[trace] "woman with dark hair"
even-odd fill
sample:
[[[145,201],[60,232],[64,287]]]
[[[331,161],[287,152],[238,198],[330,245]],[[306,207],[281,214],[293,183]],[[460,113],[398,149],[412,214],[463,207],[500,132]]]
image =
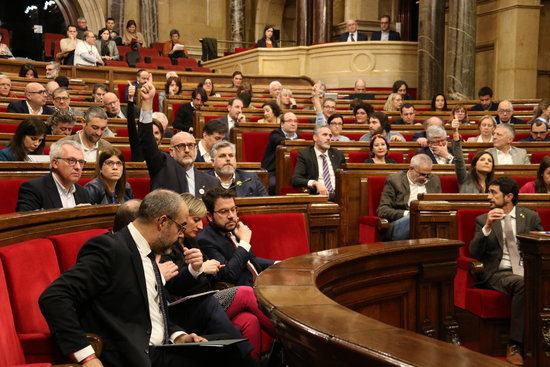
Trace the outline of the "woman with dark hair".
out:
[[[43,149],[45,145],[45,139],[47,127],[41,119],[35,116],[31,116],[24,119],[17,128],[12,139],[6,148],[0,150],[0,161],[29,161],[29,155],[39,155],[43,154]]]
[[[333,114],[327,119],[327,124],[332,133],[332,136],[331,141],[335,141],[348,142],[351,140],[349,138],[345,136],[340,134],[343,128],[344,120],[343,116],[340,114],[335,113],[337,114]]]
[[[232,82],[229,88],[234,88],[236,89],[241,86],[241,85],[243,81],[243,76],[242,72],[238,71],[235,71],[232,75]]]
[[[370,141],[372,136],[379,134],[385,136],[386,140],[390,142],[405,142],[405,139],[401,133],[397,132],[391,132],[391,125],[386,115],[382,112],[375,112],[369,116],[369,133],[365,134],[361,137],[359,141]]]
[[[370,158],[366,159],[363,163],[386,164],[391,164],[396,163],[396,161],[387,157],[389,153],[390,147],[389,143],[384,136],[380,134],[375,134],[370,141]]]
[[[468,116],[467,111],[465,106],[461,104],[457,104],[452,107],[451,114],[450,113],[451,119],[450,123],[451,122],[456,119],[457,120],[462,124],[465,125],[470,123],[468,119]]]
[[[119,60],[119,53],[115,42],[111,38],[110,32],[108,28],[104,28],[99,31],[98,36],[100,38],[95,41],[96,46],[103,61],[108,61],[112,60],[114,61]]]
[[[448,111],[447,102],[445,95],[441,93],[437,93],[432,99],[431,104],[431,111]]]
[[[265,102],[262,106],[262,108],[264,112],[264,118],[257,121],[259,123],[276,123],[280,124],[281,120],[281,110],[277,103],[273,101],[268,101],[270,102]]]
[[[538,169],[537,173],[536,180],[526,183],[519,191],[521,193],[550,193],[550,156],[545,156],[541,162]]]
[[[89,195],[91,204],[119,204],[131,199],[133,199],[133,194],[130,184],[126,182],[126,175],[124,155],[117,148],[113,148],[101,152],[97,160],[96,167],[96,177],[84,186]]]
[[[463,156],[462,145],[462,140],[459,131],[460,124],[456,119],[452,124],[452,128],[454,129],[453,140],[453,149],[455,160],[455,171],[457,178],[460,193],[484,193],[488,192],[489,184],[493,179],[495,166],[492,154],[486,151],[478,151],[472,160],[470,170],[468,173]]]
[[[130,19],[127,23],[124,32],[122,40],[123,44],[127,46],[132,46],[141,47],[144,43],[144,38],[141,33],[137,31],[137,25],[135,20]]]
[[[197,88],[202,88],[206,91],[207,95],[208,96],[217,97],[221,97],[221,95],[220,94],[215,92],[214,84],[213,80],[209,78],[205,78],[198,83]]]
[[[253,94],[253,88],[251,84],[249,82],[245,81],[246,82],[242,82],[240,86],[238,86],[236,92],[236,96],[240,98],[242,100],[244,108],[248,108],[252,100]]]
[[[276,40],[274,39],[273,38],[274,29],[273,25],[266,25],[264,28],[264,33],[262,38],[257,41],[257,47],[260,48],[260,47],[267,48],[278,48],[278,44]]]
[[[392,89],[392,93],[397,93],[401,95],[403,100],[413,100],[412,96],[411,96],[407,94],[408,86],[406,82],[402,80],[398,80],[393,83]]]
[[[39,78],[37,71],[33,64],[28,63],[24,63],[21,67],[19,71],[19,77],[29,78]]]
[[[369,122],[369,117],[373,112],[374,114],[374,109],[370,104],[366,103],[359,103],[354,106],[353,111],[356,120],[356,124],[368,124]]]
[[[169,77],[165,83],[164,90],[159,93],[159,107],[160,111],[163,111],[163,101],[170,96],[179,95],[182,91],[182,85],[180,77]]]

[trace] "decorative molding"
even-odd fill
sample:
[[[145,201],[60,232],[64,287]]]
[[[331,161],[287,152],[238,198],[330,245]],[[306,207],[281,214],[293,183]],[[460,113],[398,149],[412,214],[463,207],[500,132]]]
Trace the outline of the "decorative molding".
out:
[[[95,32],[100,29],[104,27],[104,23],[106,17],[102,8],[98,7],[98,6],[95,0],[78,0],[78,4],[79,4],[82,10],[82,16],[85,17],[88,23],[88,29]]]

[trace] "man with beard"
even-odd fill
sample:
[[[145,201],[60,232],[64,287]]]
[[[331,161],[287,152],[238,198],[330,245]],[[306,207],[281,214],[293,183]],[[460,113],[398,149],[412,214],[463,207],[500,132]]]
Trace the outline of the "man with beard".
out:
[[[550,141],[550,137],[546,136],[548,135],[548,127],[543,121],[536,119],[531,122],[530,129],[531,136],[528,138],[519,140],[522,142],[543,141]]]
[[[242,285],[253,286],[255,279],[259,273],[274,263],[274,261],[257,257],[253,253],[250,242],[252,235],[251,229],[239,220],[232,190],[227,190],[219,186],[210,190],[202,197],[208,212],[207,217],[209,224],[201,231],[197,237],[200,247],[208,258],[218,260],[222,266],[218,274],[218,280],[238,286]]]
[[[213,169],[207,172],[218,178],[222,187],[226,189],[234,189],[237,197],[267,196],[268,194],[266,189],[260,181],[256,173],[244,171],[236,168],[236,149],[234,144],[226,141],[220,141],[213,146],[211,150]]]
[[[510,329],[510,338],[506,353],[507,361],[515,365],[523,365],[522,350],[522,345],[524,337],[524,304],[523,300],[524,290],[524,274],[522,254],[519,250],[516,236],[533,231],[542,231],[541,219],[537,213],[531,210],[517,206],[519,189],[516,181],[503,175],[489,184],[488,198],[491,208],[489,212],[476,218],[476,232],[470,244],[469,250],[471,256],[483,262],[484,270],[478,279],[477,287],[492,289],[506,294],[512,297]]]
[[[146,196],[140,206],[137,219],[115,234],[106,234],[95,237],[86,242],[79,253],[76,265],[55,280],[41,295],[39,301],[42,312],[50,327],[52,335],[63,354],[84,366],[195,366],[214,365],[223,355],[211,350],[205,353],[169,348],[157,348],[161,345],[173,343],[203,342],[207,340],[193,333],[189,335],[181,328],[171,322],[168,316],[164,289],[158,267],[155,261],[155,255],[165,253],[184,232],[188,210],[184,201],[176,193],[166,190],[156,190]],[[100,334],[106,342],[99,360],[86,337],[85,331]],[[202,254],[196,251],[190,262],[194,277],[199,276],[202,266]],[[231,365],[237,362],[226,355]]]
[[[151,180],[151,189],[164,188],[180,193],[188,192],[199,198],[210,188],[218,186],[218,179],[196,169],[193,164],[197,154],[195,138],[190,134],[185,132],[176,133],[171,139],[169,154],[160,150],[154,138],[152,125],[153,101],[156,91],[153,83],[149,82],[138,88],[142,98],[142,107],[138,132],[141,145]]]
[[[206,92],[203,88],[196,88],[192,93],[192,101],[188,103],[181,105],[178,110],[175,118],[173,124],[174,129],[177,129],[186,132],[193,133],[193,112],[201,109],[204,104],[208,101],[208,98]]]

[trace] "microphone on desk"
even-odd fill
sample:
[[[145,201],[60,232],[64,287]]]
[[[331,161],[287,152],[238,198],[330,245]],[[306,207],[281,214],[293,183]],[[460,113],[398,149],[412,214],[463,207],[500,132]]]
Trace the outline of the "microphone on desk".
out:
[[[229,190],[234,189],[238,186],[242,186],[245,183],[249,182],[253,179],[252,178],[248,178],[242,181],[237,181],[232,184],[228,189]]]

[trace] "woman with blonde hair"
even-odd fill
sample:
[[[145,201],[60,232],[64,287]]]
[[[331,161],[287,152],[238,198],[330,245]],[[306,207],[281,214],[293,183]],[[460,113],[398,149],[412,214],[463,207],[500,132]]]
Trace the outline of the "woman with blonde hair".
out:
[[[403,103],[403,100],[401,95],[397,93],[391,93],[388,97],[384,106],[383,110],[387,112],[396,112],[400,111],[400,109]]]
[[[293,98],[293,94],[291,90],[286,88],[283,88],[279,94],[277,98],[277,103],[279,106],[281,110],[296,109],[297,109],[297,107],[295,99]]]

